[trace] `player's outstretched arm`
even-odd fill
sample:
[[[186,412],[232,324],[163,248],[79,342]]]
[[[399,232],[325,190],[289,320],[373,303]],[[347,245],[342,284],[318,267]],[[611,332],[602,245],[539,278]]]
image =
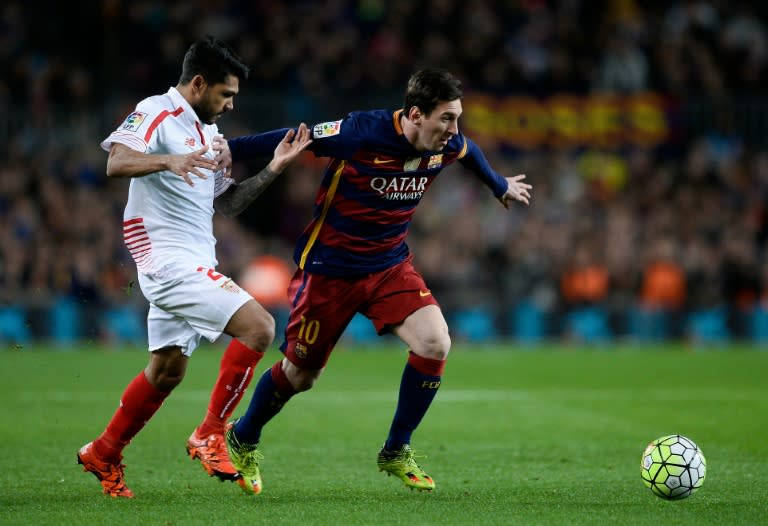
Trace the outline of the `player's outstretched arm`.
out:
[[[466,143],[466,155],[459,161],[471,171],[493,191],[494,195],[506,209],[510,208],[512,201],[518,201],[529,205],[531,185],[522,181],[527,177],[523,173],[513,177],[503,177],[492,169],[481,149],[473,141],[465,137]]]
[[[228,146],[231,153],[232,162],[237,162],[265,157],[270,155],[285,135],[287,129],[284,128],[255,134],[231,138],[227,140]]]
[[[106,172],[109,177],[140,177],[160,171],[167,170],[183,178],[190,186],[194,186],[190,174],[205,180],[207,178],[199,169],[207,169],[214,170],[217,162],[204,156],[209,147],[207,146],[188,154],[147,154],[136,151],[122,144],[114,143],[110,150],[107,163]]]
[[[255,175],[236,185],[231,186],[228,190],[214,201],[215,210],[229,218],[240,213],[256,199],[288,165],[296,159],[300,153],[306,149],[312,142],[309,130],[305,123],[301,123],[297,130],[289,129],[275,149],[273,158],[267,166]]]
[[[499,197],[499,200],[506,209],[509,209],[512,201],[518,201],[529,205],[529,201],[531,197],[530,192],[532,185],[524,182],[526,175],[520,174],[513,177],[505,177],[508,184],[508,189],[503,195]]]

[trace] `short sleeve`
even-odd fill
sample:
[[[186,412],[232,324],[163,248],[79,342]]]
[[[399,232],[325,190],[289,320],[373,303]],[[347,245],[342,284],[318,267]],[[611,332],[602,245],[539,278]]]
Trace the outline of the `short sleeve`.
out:
[[[150,149],[151,144],[156,140],[157,133],[154,133],[153,123],[156,122],[163,110],[158,104],[149,99],[145,99],[138,104],[133,112],[129,114],[119,126],[105,139],[99,144],[105,151],[109,151],[112,145],[116,143],[122,144],[136,151],[143,153]]]

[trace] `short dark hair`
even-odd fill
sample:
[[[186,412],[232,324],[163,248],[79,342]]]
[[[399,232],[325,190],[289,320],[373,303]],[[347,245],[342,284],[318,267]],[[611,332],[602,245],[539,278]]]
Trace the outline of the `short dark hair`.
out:
[[[425,115],[429,115],[439,103],[453,101],[461,98],[463,94],[461,81],[446,70],[439,68],[425,68],[414,73],[409,80],[407,86],[404,97],[404,111],[407,115],[411,108],[417,106]]]
[[[187,51],[184,58],[182,72],[178,84],[188,84],[196,75],[200,75],[210,84],[225,83],[227,75],[237,76],[239,80],[247,79],[250,71],[248,67],[228,44],[211,36],[207,36],[203,39],[193,43]]]

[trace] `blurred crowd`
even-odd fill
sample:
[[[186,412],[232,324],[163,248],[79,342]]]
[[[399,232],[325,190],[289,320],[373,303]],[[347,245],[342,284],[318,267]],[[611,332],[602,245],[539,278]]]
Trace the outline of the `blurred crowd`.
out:
[[[0,10],[0,255],[0,341],[21,339],[10,314],[21,312],[27,338],[51,336],[51,305],[76,306],[80,328],[74,336],[111,338],[101,317],[117,308],[139,313],[146,305],[135,284],[135,267],[122,243],[121,221],[128,183],[105,178],[106,155],[97,145],[142,98],[176,85],[184,49],[196,38],[211,33],[232,43],[254,70],[220,127],[228,136],[342,116],[346,111],[398,105],[405,80],[418,66],[445,66],[463,79],[468,93],[531,95],[653,92],[697,103],[699,108],[728,108],[729,101],[763,100],[768,72],[768,8],[753,2],[714,1],[642,2],[638,0],[488,1],[331,0],[326,2],[103,0],[75,9],[65,3],[6,0]],[[599,339],[630,335],[665,338],[764,338],[763,304],[768,311],[768,212],[768,150],[764,141],[745,132],[725,109],[697,128],[683,123],[674,148],[626,148],[616,152],[575,150],[486,151],[492,165],[503,175],[526,173],[534,187],[532,205],[506,212],[477,180],[457,166],[444,171],[416,213],[409,241],[419,267],[446,311],[457,337],[565,337]],[[292,244],[307,221],[324,162],[308,155],[283,175],[240,219],[216,218],[220,271],[244,281],[255,259],[266,253],[278,257],[291,271]],[[592,175],[609,166],[622,169],[622,184],[610,184]],[[237,167],[236,176],[245,177],[258,164]]]
[[[231,42],[253,69],[253,85],[317,97],[369,93],[401,85],[414,68],[425,64],[448,67],[475,89],[534,93],[602,90],[628,92],[651,88],[678,95],[760,93],[766,79],[768,48],[765,20],[768,7],[757,1],[689,0],[667,2],[630,0],[425,0],[228,1],[186,0],[91,0],[78,3],[79,9],[55,0],[30,2],[6,0],[0,10],[0,96],[7,106],[27,101],[44,108],[57,103],[81,108],[118,95],[151,93],[178,78],[180,58],[190,41],[209,33]]]

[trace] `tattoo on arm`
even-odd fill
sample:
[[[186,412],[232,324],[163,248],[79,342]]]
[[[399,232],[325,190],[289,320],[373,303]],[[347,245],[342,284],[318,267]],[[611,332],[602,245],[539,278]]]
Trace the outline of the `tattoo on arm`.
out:
[[[234,186],[215,200],[215,209],[224,216],[232,217],[240,213],[256,199],[279,174],[271,171],[266,167],[257,174]]]

